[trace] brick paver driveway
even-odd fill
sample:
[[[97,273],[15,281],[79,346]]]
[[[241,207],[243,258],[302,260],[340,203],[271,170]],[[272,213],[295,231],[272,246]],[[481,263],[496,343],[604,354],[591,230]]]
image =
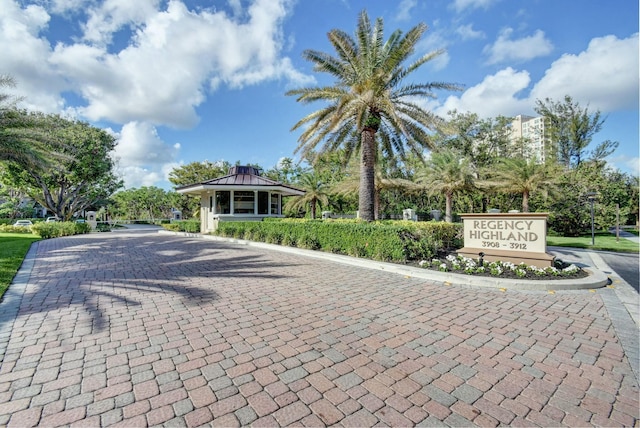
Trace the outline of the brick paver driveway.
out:
[[[123,232],[42,241],[0,368],[0,425],[19,426],[108,426],[185,425],[324,426],[422,425],[631,426],[638,423],[638,385],[603,303],[602,292],[528,293],[447,286],[413,278],[250,247],[195,239]]]

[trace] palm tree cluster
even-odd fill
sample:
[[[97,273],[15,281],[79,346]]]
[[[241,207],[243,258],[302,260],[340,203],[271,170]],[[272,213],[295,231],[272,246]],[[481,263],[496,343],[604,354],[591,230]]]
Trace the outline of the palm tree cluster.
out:
[[[329,40],[335,50],[335,55],[314,50],[305,50],[302,56],[314,64],[315,71],[329,74],[335,78],[334,86],[312,87],[291,90],[286,94],[296,96],[301,103],[324,101],[326,106],[305,116],[293,126],[292,131],[303,128],[296,152],[313,165],[325,154],[341,151],[345,164],[359,152],[359,171],[351,171],[347,179],[332,188],[323,183],[316,173],[304,175],[298,184],[307,191],[307,195],[290,201],[287,207],[296,211],[310,203],[312,219],[318,204],[327,206],[329,192],[343,195],[358,192],[359,218],[369,221],[379,218],[381,191],[391,189],[425,189],[429,195],[445,195],[445,220],[451,222],[453,197],[480,188],[498,190],[521,194],[523,198],[522,210],[527,212],[529,208],[528,200],[531,193],[540,189],[547,190],[551,185],[546,168],[526,159],[507,159],[494,165],[490,172],[481,170],[462,150],[437,144],[436,134],[444,135],[448,133],[446,121],[421,107],[419,98],[435,98],[435,90],[460,90],[461,86],[450,83],[406,83],[407,77],[424,65],[444,52],[439,50],[422,55],[408,65],[404,65],[414,54],[417,44],[427,29],[426,25],[420,23],[404,34],[398,29],[385,41],[383,20],[379,17],[372,26],[367,14],[364,10],[359,17],[354,37],[337,28],[328,33]],[[378,165],[396,156],[405,161],[409,155],[422,160],[425,150],[433,150],[429,159],[422,164],[414,182],[400,178],[384,177]]]

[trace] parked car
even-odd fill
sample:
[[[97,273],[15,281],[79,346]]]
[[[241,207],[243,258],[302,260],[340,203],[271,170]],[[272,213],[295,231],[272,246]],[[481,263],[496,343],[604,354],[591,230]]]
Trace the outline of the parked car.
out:
[[[17,220],[13,225],[13,226],[20,227],[28,227],[33,225],[33,223],[29,220]]]
[[[61,221],[56,217],[48,217],[46,220],[46,222],[54,222]]]

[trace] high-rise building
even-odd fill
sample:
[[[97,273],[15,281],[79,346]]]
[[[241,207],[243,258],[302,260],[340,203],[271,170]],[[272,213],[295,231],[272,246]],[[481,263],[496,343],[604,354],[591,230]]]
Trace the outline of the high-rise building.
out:
[[[523,144],[523,153],[526,158],[534,159],[540,163],[545,162],[546,156],[549,150],[550,141],[545,130],[545,123],[543,117],[535,117],[523,115],[514,116],[511,126],[510,140],[514,144],[520,143]]]

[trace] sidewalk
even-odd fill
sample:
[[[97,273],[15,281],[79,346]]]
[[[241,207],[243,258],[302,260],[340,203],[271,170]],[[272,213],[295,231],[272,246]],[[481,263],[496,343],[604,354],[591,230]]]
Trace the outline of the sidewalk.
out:
[[[0,425],[17,426],[242,426],[377,426],[495,426],[499,425],[550,426],[635,426],[640,419],[638,381],[632,356],[627,354],[609,306],[618,299],[614,289],[562,291],[502,291],[496,288],[448,285],[436,281],[245,245],[137,231],[86,235],[39,241],[30,272],[21,272],[23,292],[14,291],[14,300],[0,303],[2,314],[14,310],[13,318],[0,321],[0,338],[7,337],[0,368]]]

